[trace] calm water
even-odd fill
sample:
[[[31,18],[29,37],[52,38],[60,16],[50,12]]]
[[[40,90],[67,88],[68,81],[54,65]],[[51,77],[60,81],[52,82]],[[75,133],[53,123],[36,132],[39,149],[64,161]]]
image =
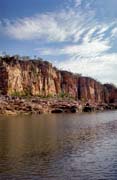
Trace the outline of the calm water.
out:
[[[0,117],[0,180],[98,180],[117,180],[117,111],[112,111],[108,112],[87,114],[61,114],[24,116],[14,117]]]

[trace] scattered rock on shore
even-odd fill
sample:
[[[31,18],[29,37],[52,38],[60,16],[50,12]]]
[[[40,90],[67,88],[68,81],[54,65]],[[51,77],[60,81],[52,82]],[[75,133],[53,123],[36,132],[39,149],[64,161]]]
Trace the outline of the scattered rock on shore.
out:
[[[69,113],[84,112],[101,111],[106,110],[117,109],[117,104],[98,104],[94,106],[94,105],[80,103],[77,101],[69,99],[56,99],[58,98],[43,99],[39,97],[30,97],[30,98],[6,96],[0,96],[0,114],[12,115],[23,114],[27,114],[32,113],[30,114],[52,113]]]

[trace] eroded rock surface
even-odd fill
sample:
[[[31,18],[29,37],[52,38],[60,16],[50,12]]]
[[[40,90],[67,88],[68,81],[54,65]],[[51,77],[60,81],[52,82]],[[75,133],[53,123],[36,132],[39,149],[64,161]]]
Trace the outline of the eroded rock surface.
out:
[[[87,77],[83,77],[73,73],[65,71],[61,71],[56,68],[52,66],[52,64],[46,61],[36,60],[32,60],[24,61],[15,59],[15,57],[10,57],[6,58],[2,58],[0,61],[0,92],[2,95],[21,96],[23,95],[30,96],[28,95],[35,96],[45,97],[50,96],[54,96],[58,97],[63,96],[71,97],[78,101],[81,101],[85,103],[87,102],[91,104],[92,104],[99,103],[97,104],[106,103],[111,103],[117,102],[117,88],[109,84],[102,85],[102,84],[91,78]]]

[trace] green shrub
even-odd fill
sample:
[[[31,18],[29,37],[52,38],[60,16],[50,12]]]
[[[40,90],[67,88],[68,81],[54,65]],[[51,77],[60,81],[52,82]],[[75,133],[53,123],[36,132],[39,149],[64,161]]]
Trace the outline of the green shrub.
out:
[[[11,96],[15,96],[20,97],[21,95],[21,93],[16,91],[14,91],[11,95]]]

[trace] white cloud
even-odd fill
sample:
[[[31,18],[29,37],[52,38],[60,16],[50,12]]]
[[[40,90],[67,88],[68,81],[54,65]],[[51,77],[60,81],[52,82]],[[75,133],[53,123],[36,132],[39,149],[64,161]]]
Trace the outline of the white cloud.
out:
[[[59,63],[59,66],[57,62],[55,65],[57,66],[61,69],[65,69],[69,71],[83,74],[85,76],[89,76],[94,78],[104,83],[107,82],[115,83],[117,86],[116,76],[117,78],[117,53],[112,53],[114,54],[108,54],[100,56],[98,56],[94,59],[95,58],[87,58],[77,57],[73,57],[70,59],[66,61]]]
[[[112,37],[117,37],[117,27],[115,27],[112,31]]]
[[[94,42],[89,42],[91,43],[87,42],[82,44],[83,45],[75,46],[69,46],[64,49],[64,52],[68,53],[70,55],[74,55],[86,57],[94,57],[101,54],[102,53],[110,48],[106,41],[104,42],[103,40],[102,44],[100,41],[92,41]]]
[[[82,0],[74,0],[75,2],[75,6],[77,7],[81,5]]]
[[[36,39],[40,40],[40,39],[51,42],[60,42],[69,41],[78,42],[78,41],[86,30],[88,32],[87,36],[92,36],[94,31],[96,31],[98,27],[100,31],[101,34],[101,30],[105,25],[105,24],[102,24],[102,27],[97,24],[94,19],[94,12],[89,10],[90,11],[85,12],[85,13],[80,10],[78,12],[76,8],[71,8],[68,10],[62,10],[57,12],[53,12],[44,14],[40,14],[32,17],[28,17],[20,19],[18,19],[15,21],[6,20],[8,21],[3,23],[4,31],[9,37],[14,38],[20,40],[29,40]],[[106,25],[106,29],[107,31],[109,27]],[[86,34],[85,37],[86,39]]]
[[[48,56],[49,55],[57,56],[64,55],[74,56],[85,57],[83,58],[87,57],[91,57],[89,58],[93,57],[93,58],[98,56],[99,55],[100,55],[111,48],[109,45],[108,41],[102,41],[94,40],[91,42],[83,42],[82,44],[78,45],[68,45],[62,48],[40,48],[34,49],[39,52],[39,54]]]
[[[10,37],[21,40],[39,39],[43,39],[44,38],[49,40],[50,41],[62,41],[64,40],[66,35],[63,29],[62,31],[58,25],[57,21],[56,21],[54,16],[51,16],[51,14],[41,14],[43,15],[39,15],[32,17],[28,17],[23,19],[19,19],[16,21],[12,23],[13,22],[8,22],[10,23],[5,26],[6,35],[7,33]]]
[[[108,24],[102,23],[97,22],[94,17],[95,15],[94,11],[89,10],[83,13],[81,9],[74,8],[70,8],[68,9],[62,10],[60,11],[47,13],[43,14],[39,14],[32,17],[27,17],[18,19],[14,21],[6,20],[5,20],[3,24],[1,21],[0,25],[2,28],[5,34],[6,34],[11,38],[13,38],[19,40],[41,40],[51,42],[63,42],[70,41],[76,43],[80,41],[78,40],[81,40],[87,43],[93,40],[94,39],[103,40],[105,33],[110,29],[108,28],[112,27],[113,22]],[[112,33],[114,37],[115,33],[116,35],[116,29],[114,25]],[[75,4],[79,3],[80,5],[81,1],[82,0],[75,0]],[[94,35],[95,31],[96,33],[94,37]]]

